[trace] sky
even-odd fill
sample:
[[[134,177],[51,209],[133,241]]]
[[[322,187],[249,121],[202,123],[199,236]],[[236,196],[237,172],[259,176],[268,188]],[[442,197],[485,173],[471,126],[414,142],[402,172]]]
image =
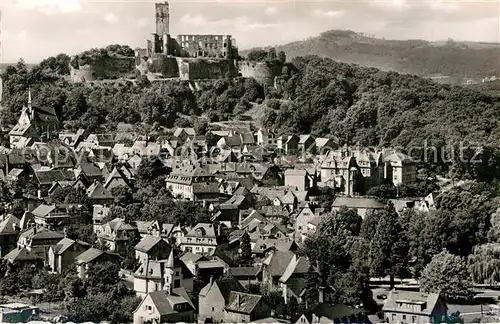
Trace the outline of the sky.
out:
[[[461,40],[495,42],[500,42],[500,0],[467,1],[457,0],[330,0],[317,1],[307,0],[300,1],[278,0],[172,0],[170,4],[170,31],[173,36],[180,34],[231,34],[240,49],[247,49],[252,47],[278,45],[315,36],[324,31],[334,29],[347,29],[389,39]],[[29,63],[35,63],[47,57],[63,53],[72,55],[94,47],[102,47],[111,44],[126,44],[134,47],[145,47],[146,40],[154,30],[154,0],[0,0],[1,18],[1,61],[5,63],[15,62],[22,58]]]

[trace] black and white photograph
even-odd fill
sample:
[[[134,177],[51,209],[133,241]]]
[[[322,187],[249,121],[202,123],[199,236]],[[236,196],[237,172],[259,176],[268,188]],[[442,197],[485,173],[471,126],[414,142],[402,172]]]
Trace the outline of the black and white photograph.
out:
[[[0,323],[158,324],[163,323],[361,324],[500,323],[500,0],[0,0]]]

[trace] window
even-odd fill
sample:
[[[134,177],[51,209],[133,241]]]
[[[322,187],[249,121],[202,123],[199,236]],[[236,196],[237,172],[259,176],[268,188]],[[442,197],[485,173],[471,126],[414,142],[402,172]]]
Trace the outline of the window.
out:
[[[392,314],[392,320],[393,322],[396,321],[396,314]]]
[[[180,274],[179,270],[178,272],[177,270],[175,273],[175,276],[179,276]]]
[[[417,316],[412,316],[412,321],[410,322],[415,323],[417,322]]]
[[[177,279],[175,280],[174,281],[174,288],[179,288],[180,286],[180,281],[181,280]]]
[[[406,320],[406,315],[402,315],[403,320]]]
[[[215,307],[212,307],[212,312],[215,311]]]

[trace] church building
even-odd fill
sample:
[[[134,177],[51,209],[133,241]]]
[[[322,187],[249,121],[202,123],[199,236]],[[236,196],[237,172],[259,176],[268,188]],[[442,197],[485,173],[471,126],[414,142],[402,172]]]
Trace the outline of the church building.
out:
[[[48,133],[59,130],[59,122],[55,110],[51,107],[33,107],[31,100],[31,91],[28,92],[28,104],[23,109],[16,125],[9,133],[10,139],[10,148],[22,148],[27,147],[40,140],[43,133]]]

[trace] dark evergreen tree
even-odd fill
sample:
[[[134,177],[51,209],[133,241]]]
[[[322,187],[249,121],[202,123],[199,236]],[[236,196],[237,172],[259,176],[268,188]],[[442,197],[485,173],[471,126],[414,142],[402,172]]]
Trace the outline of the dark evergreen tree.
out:
[[[250,238],[249,234],[246,232],[242,235],[241,239],[240,250],[241,248],[240,259],[240,266],[248,266],[252,265],[252,254],[251,247]]]
[[[380,219],[370,245],[370,262],[372,275],[378,277],[389,275],[391,290],[394,286],[394,280],[395,276],[403,276],[407,274],[408,270],[408,251],[409,249],[406,235],[397,213],[392,202],[388,202],[383,212],[381,212]]]

